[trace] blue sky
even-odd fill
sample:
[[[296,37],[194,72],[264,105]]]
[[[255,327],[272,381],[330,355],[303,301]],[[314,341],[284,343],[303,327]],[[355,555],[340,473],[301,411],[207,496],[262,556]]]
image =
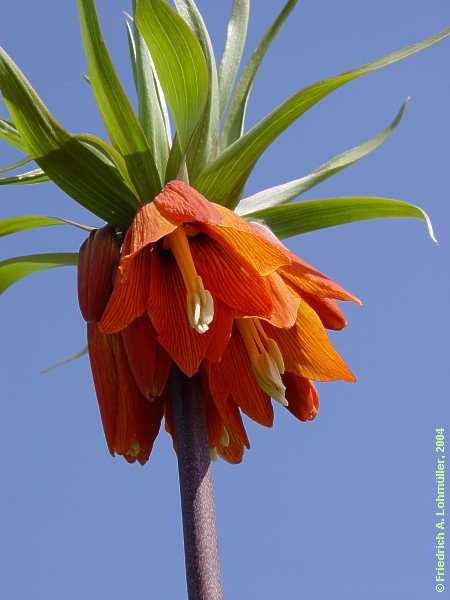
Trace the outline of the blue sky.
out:
[[[252,448],[240,467],[217,462],[214,471],[225,594],[230,599],[324,600],[329,598],[422,600],[434,597],[434,429],[449,426],[448,387],[450,180],[450,80],[448,76],[450,41],[344,87],[319,104],[282,136],[258,164],[247,187],[249,193],[301,176],[332,156],[374,135],[391,121],[406,95],[413,97],[404,120],[388,143],[364,161],[309,192],[305,198],[366,194],[400,198],[425,207],[433,221],[440,246],[432,244],[422,223],[410,220],[375,221],[307,234],[288,241],[292,249],[363,299],[364,307],[345,306],[350,326],[332,338],[359,378],[355,385],[336,383],[320,384],[321,410],[314,423],[300,423],[277,406],[275,427],[270,431],[248,422]],[[43,376],[39,371],[84,345],[84,326],[76,303],[75,270],[67,269],[38,274],[16,285],[0,298],[2,400],[0,404],[0,467],[3,485],[0,497],[0,594],[9,600],[116,599],[137,595],[158,600],[185,598],[184,566],[176,461],[166,434],[162,431],[148,465],[143,469],[107,455],[88,364],[85,359]],[[291,93],[316,80],[343,71],[432,34],[450,25],[450,5],[443,0],[379,0],[375,2],[302,0],[273,48],[258,77],[249,111],[250,126]],[[104,133],[87,85],[82,80],[85,64],[79,33],[75,1],[46,0],[34,3],[4,3],[0,25],[0,42],[19,64],[58,118],[72,131]],[[52,185],[0,189],[1,215],[52,214],[95,224],[95,220]],[[0,257],[56,250],[75,251],[84,236],[69,228],[55,228],[3,238],[0,247]],[[130,9],[128,0],[97,0],[105,33],[122,80],[132,90],[122,12]],[[220,52],[230,3],[198,1]],[[252,49],[281,2],[254,2],[248,48]],[[2,143],[0,147],[1,166],[11,163],[19,155]]]

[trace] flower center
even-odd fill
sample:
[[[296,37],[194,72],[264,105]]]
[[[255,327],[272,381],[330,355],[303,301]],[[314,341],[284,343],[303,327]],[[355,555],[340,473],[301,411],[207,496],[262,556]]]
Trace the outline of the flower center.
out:
[[[207,332],[214,316],[214,306],[213,299],[209,291],[205,290],[201,277],[197,274],[184,227],[178,227],[175,231],[166,238],[165,244],[172,251],[184,281],[187,293],[187,314],[189,323],[194,330],[201,334]]]
[[[285,370],[283,358],[277,343],[273,339],[268,337],[258,319],[237,319],[236,321],[238,328],[247,350],[257,382],[262,389],[272,398],[280,403],[284,406],[288,405],[285,395],[285,388],[281,376]]]

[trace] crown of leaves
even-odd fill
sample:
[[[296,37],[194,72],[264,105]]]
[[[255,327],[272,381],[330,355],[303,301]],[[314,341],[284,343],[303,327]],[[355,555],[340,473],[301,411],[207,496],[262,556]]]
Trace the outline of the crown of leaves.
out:
[[[251,0],[233,0],[225,47],[218,67],[206,26],[194,0],[174,0],[175,10],[164,0],[133,0],[133,14],[125,17],[138,104],[138,115],[133,109],[116,73],[103,38],[93,0],[77,0],[88,67],[88,79],[111,142],[89,134],[71,134],[56,120],[18,67],[4,50],[0,48],[0,89],[11,120],[0,119],[0,138],[24,152],[24,159],[0,171],[3,175],[35,161],[38,167],[17,175],[0,178],[0,185],[31,185],[52,181],[77,202],[121,231],[126,230],[139,207],[152,200],[166,182],[175,178],[184,179],[211,200],[233,209],[246,218],[265,222],[280,238],[350,222],[381,217],[413,217],[425,220],[433,240],[433,231],[427,214],[419,207],[394,199],[365,196],[332,198],[290,202],[322,181],[353,164],[376,149],[389,137],[403,117],[408,99],[388,126],[369,140],[338,155],[301,178],[264,190],[250,197],[243,197],[244,188],[256,162],[278,136],[307,111],[335,90],[358,78],[401,60],[450,36],[450,28],[426,39],[356,68],[310,85],[290,97],[249,130],[245,131],[245,117],[253,82],[267,50],[297,3],[289,0],[265,34],[245,66],[241,69]],[[20,278],[36,271],[77,263],[77,253],[54,253],[15,257],[0,262],[0,294]],[[28,214],[0,221],[0,236],[39,227],[63,225],[90,228],[61,218]],[[172,138],[169,111],[176,129]]]

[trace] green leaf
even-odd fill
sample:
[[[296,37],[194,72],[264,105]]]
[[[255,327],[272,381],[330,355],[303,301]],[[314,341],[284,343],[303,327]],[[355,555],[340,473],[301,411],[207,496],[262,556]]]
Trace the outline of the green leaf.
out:
[[[243,135],[246,111],[253,83],[263,59],[272,43],[285,22],[297,4],[298,0],[288,0],[275,20],[265,34],[245,67],[234,92],[224,124],[221,143],[223,148],[227,147],[238,139]]]
[[[69,363],[79,359],[86,355],[88,352],[88,347],[86,346],[77,352],[67,356],[62,359],[56,363],[45,369],[40,374],[46,374],[60,367],[64,366]]]
[[[77,264],[78,260],[78,253],[55,253],[51,254],[41,254],[17,257],[5,260],[0,262],[0,295],[13,284],[25,277],[33,273],[43,270],[60,267],[73,266]]]
[[[33,157],[46,155],[57,149],[60,143],[63,143],[69,139],[69,134],[63,130],[31,87],[29,83],[21,72],[4,50],[0,47],[0,87],[7,107],[20,134],[28,154]]]
[[[236,212],[241,215],[284,203],[298,196],[333,175],[352,165],[378,148],[390,135],[401,121],[409,101],[407,97],[392,123],[382,131],[364,143],[348,150],[321,165],[308,175],[299,179],[267,189],[241,201]]]
[[[140,122],[155,160],[161,180],[163,179],[169,154],[170,134],[170,124],[165,99],[156,74],[150,53],[142,37],[132,21],[127,20],[126,24],[134,79],[138,100]],[[135,6],[135,0],[132,1]]]
[[[2,139],[11,145],[15,146],[19,150],[25,151],[25,146],[23,141],[15,126],[10,122],[4,119],[0,119],[0,139]]]
[[[34,184],[45,183],[50,181],[49,177],[46,175],[42,169],[38,168],[22,174],[15,176],[3,178],[0,178],[0,185],[29,185]]]
[[[247,220],[263,221],[278,237],[285,238],[320,229],[358,221],[373,219],[395,217],[403,218],[408,217],[421,219],[425,222],[431,239],[436,242],[431,222],[426,212],[416,206],[400,200],[386,198],[362,196],[360,197],[351,197],[331,198],[314,200],[273,207],[245,215]]]
[[[185,156],[180,147],[178,136],[176,133],[175,135],[170,152],[165,175],[165,181],[167,182],[176,179],[189,183],[189,176],[186,164]]]
[[[166,98],[171,109],[176,126],[182,152],[186,150],[189,140],[203,113],[208,95],[208,70],[205,57],[201,47],[195,35],[181,17],[163,0],[137,0],[135,23],[144,38],[152,56],[158,76]]]
[[[5,168],[0,169],[0,174],[3,174],[17,169],[30,163],[34,159],[27,157],[16,163]]]
[[[193,182],[194,186],[207,197],[212,199],[216,202],[229,207],[236,206],[241,192],[254,166],[262,154],[279,135],[297,119],[309,109],[333,91],[353,80],[403,59],[432,45],[444,39],[450,35],[450,28],[438,34],[357,68],[326,80],[317,82],[302,90],[290,98],[272,112],[261,121],[250,131],[233,144]]]
[[[88,63],[88,75],[101,115],[113,144],[124,157],[132,180],[143,203],[150,200],[161,190],[161,180],[151,151],[139,122],[121,85],[111,60],[103,38],[95,8],[94,0],[78,0],[82,35]]]
[[[31,229],[59,225],[71,225],[85,231],[92,231],[93,227],[86,226],[72,221],[59,218],[40,215],[29,215],[25,216],[18,216],[9,218],[4,220],[0,220],[0,237]]]
[[[122,180],[133,194],[137,196],[137,192],[131,179],[127,168],[127,164],[123,156],[112,146],[100,138],[91,134],[78,134],[71,137],[73,139],[81,142],[83,147],[85,147],[92,151],[104,162],[110,166],[116,168]]]
[[[217,157],[219,148],[220,114],[219,89],[217,69],[213,47],[209,34],[198,8],[193,0],[175,0],[175,4],[180,14],[195,33],[200,43],[207,61],[208,71],[208,97],[203,114],[189,145],[187,152],[187,163],[189,176],[193,178],[213,160]]]
[[[137,199],[107,158],[102,159],[98,153],[89,145],[73,137],[57,151],[36,160],[46,174],[62,189],[94,214],[120,229],[125,229],[133,219],[138,205]]]
[[[38,164],[48,177],[79,203],[101,218],[120,228],[126,227],[132,220],[139,203],[137,198],[123,180],[111,161],[89,143],[67,133],[48,110],[23,74],[4,50],[0,48],[0,88],[9,111],[25,145],[24,149]],[[37,170],[33,175],[23,176],[6,183],[36,183],[41,176]]]
[[[227,106],[239,69],[244,51],[247,34],[250,6],[250,0],[233,0],[231,15],[228,25],[226,41],[219,68],[220,111],[220,115],[223,115]]]

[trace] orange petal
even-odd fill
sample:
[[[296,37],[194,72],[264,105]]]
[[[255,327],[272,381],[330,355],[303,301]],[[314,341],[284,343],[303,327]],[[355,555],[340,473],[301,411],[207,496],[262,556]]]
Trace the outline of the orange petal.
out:
[[[271,427],[273,423],[273,408],[269,397],[259,387],[253,374],[252,367],[245,346],[235,325],[229,344],[221,361],[217,363],[209,363],[209,379],[211,392],[218,407],[225,402],[230,395],[234,403],[246,414],[251,418],[262,425]]]
[[[209,386],[209,365],[201,369],[202,381],[202,386],[203,394],[208,397],[208,401],[212,400],[221,419],[223,428],[224,425],[229,433],[232,432],[238,440],[248,448],[250,448],[250,444],[248,438],[242,419],[239,408],[232,401],[230,397],[227,398],[221,395],[214,397],[211,392]],[[217,447],[216,443],[210,447]]]
[[[240,411],[237,405],[228,397],[225,401],[222,397],[214,400],[220,415],[227,429],[228,433],[233,435],[242,444],[249,449],[250,448],[250,444]]]
[[[318,278],[322,278],[326,280],[340,288],[319,271],[301,259],[287,248],[281,241],[270,229],[270,228],[263,224],[258,222],[248,222],[249,226],[265,240],[284,252],[289,257],[290,261],[289,265],[281,269],[281,271],[289,271],[291,270],[299,275],[314,276]]]
[[[106,439],[110,453],[114,456],[114,445],[118,405],[118,376],[116,368],[114,353],[114,344],[117,344],[117,336],[108,336],[100,332],[96,323],[92,322],[87,325],[88,346],[91,368],[103,426]]]
[[[218,298],[226,305],[232,308],[237,316],[269,316],[273,310],[273,304],[270,293],[270,288],[267,283],[250,264],[237,258],[235,254],[230,253],[215,240],[201,234],[197,236],[189,238],[189,243],[196,269],[202,278],[205,288],[210,291],[214,298]]]
[[[150,402],[141,395],[135,383],[127,362],[126,355],[120,335],[105,335],[99,329],[96,323],[88,323],[88,337],[89,353],[94,381],[106,438],[111,454],[122,454],[129,463],[137,460],[143,464],[148,460],[155,439],[158,433],[163,411],[163,403],[159,400]]]
[[[205,197],[192,187],[181,181],[170,181],[163,189],[160,193],[154,200],[155,204],[164,217],[174,223],[180,224],[190,222],[197,221],[205,223],[220,223],[221,217],[214,204],[208,201]]]
[[[103,314],[100,324],[101,330],[105,333],[115,333],[124,329],[136,319],[145,313],[150,286],[151,262],[150,252],[146,251],[139,253],[125,263],[121,259],[114,283],[114,290]]]
[[[286,370],[306,378],[320,381],[337,380],[355,381],[356,379],[342,358],[333,347],[319,318],[312,308],[304,301],[300,306],[296,323],[290,330],[276,328],[264,322],[264,328],[269,336],[276,340],[280,348],[284,359]]]
[[[269,275],[283,266],[289,264],[285,255],[254,234],[241,231],[228,227],[204,225],[196,225],[196,228],[218,241],[229,252],[234,254],[239,261],[248,263],[262,276]]]
[[[118,406],[116,431],[114,444],[116,453],[123,455],[129,463],[138,460],[142,465],[147,462],[159,431],[164,409],[164,405],[161,398],[150,401],[141,394],[135,382],[127,362],[125,350],[120,336],[116,336],[119,341],[115,350],[115,354],[118,376],[118,395],[119,399]]]
[[[233,432],[229,432],[229,444],[226,446],[219,445],[217,448],[218,453],[223,459],[232,464],[237,464],[241,463],[243,458],[244,452],[244,445],[237,436]]]
[[[250,233],[261,239],[270,245],[279,249],[282,254],[289,254],[289,252],[281,243],[276,236],[272,233],[272,237],[266,235],[262,235],[257,227],[255,228],[253,223],[251,223],[241,217],[233,211],[223,206],[215,204],[216,209],[218,210],[221,216],[220,226],[230,228],[247,233]]]
[[[161,346],[157,343],[157,335],[147,314],[137,319],[121,333],[125,348],[129,364],[135,380],[142,394],[149,399],[153,399],[161,396],[168,379],[172,362],[169,356]]]
[[[109,225],[92,232],[82,245],[79,252],[78,273],[78,296],[80,308],[85,321],[99,321],[113,289],[113,275],[119,259],[120,248],[114,228]]]
[[[288,410],[301,421],[313,420],[318,415],[319,399],[315,386],[309,380],[290,373],[285,373],[283,379],[286,389],[286,398],[288,401]]]
[[[211,361],[220,361],[230,340],[234,319],[234,314],[228,307],[215,298],[215,311],[213,323],[210,326],[210,330],[206,335],[210,335],[210,342],[204,357]]]
[[[270,316],[267,320],[274,326],[284,328],[290,328],[295,324],[300,303],[300,298],[295,296],[277,273],[273,273],[266,278],[271,290],[271,295],[273,306],[272,312]]]
[[[154,243],[177,229],[178,225],[164,217],[158,209],[154,202],[150,202],[139,209],[128,232],[124,242],[124,254],[132,256],[150,244]]]
[[[219,205],[215,205],[221,215],[222,219],[219,225],[196,224],[195,228],[215,239],[240,261],[249,263],[257,270],[260,275],[267,275],[275,271],[282,266],[290,264],[291,260],[289,254],[285,249],[270,242],[254,231],[250,224],[228,209]]]
[[[279,273],[287,278],[294,288],[299,293],[302,290],[324,297],[334,298],[344,300],[349,300],[361,304],[361,301],[355,296],[349,293],[336,283],[328,278],[322,273],[301,259],[287,248],[266,225],[255,222],[249,222],[250,227],[267,241],[286,252],[291,261],[290,265],[282,268]]]
[[[289,254],[291,253],[289,250],[272,231],[268,226],[260,222],[252,221],[247,221],[248,225],[252,230],[270,243],[282,249]]]
[[[222,314],[223,307],[220,302],[215,302],[214,319],[206,333],[200,334],[193,330],[188,321],[186,306],[187,301],[186,290],[181,274],[171,253],[155,248],[152,258],[152,276],[147,310],[158,335],[158,340],[183,372],[190,377],[196,373],[210,346],[214,343],[213,351],[222,353],[223,349],[220,345],[224,346],[230,334],[231,326],[231,318],[228,314]]]
[[[347,326],[347,321],[342,311],[335,300],[314,296],[302,291],[301,296],[314,310],[318,315],[322,322],[325,328],[333,330],[341,330]]]
[[[330,298],[355,302],[359,304],[363,304],[359,299],[331,280],[302,261],[297,256],[294,263],[288,266],[283,267],[278,271],[285,281],[296,293],[300,294],[304,292],[320,297]]]
[[[222,403],[223,410],[226,420],[227,429],[229,433],[248,449],[250,449],[250,444],[244,424],[242,418],[240,410],[229,398],[225,403]]]
[[[224,423],[211,395],[209,388],[207,374],[202,371],[201,370],[198,381],[201,387],[201,397],[204,403],[208,434],[208,445],[210,448],[214,448],[218,446],[222,437],[224,430]]]

